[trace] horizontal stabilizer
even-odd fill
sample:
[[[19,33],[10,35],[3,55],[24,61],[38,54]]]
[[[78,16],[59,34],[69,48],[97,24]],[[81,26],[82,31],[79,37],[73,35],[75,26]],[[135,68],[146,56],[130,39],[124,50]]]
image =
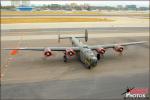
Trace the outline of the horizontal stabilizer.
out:
[[[88,32],[86,28],[85,31],[85,36],[78,36],[74,38],[85,38],[86,43],[88,40]],[[60,42],[60,39],[71,39],[73,37],[67,37],[69,36],[65,37],[61,37],[59,33],[58,38],[58,42]]]

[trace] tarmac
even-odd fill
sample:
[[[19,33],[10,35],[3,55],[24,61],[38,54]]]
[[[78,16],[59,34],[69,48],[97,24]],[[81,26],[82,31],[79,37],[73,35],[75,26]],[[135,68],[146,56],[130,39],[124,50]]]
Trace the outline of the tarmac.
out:
[[[149,28],[148,26],[144,27],[145,26],[140,27],[136,26],[138,27],[134,26],[135,27],[129,27],[125,26],[127,27],[96,27],[80,28],[75,27],[73,28],[48,28],[40,29],[42,28],[32,29],[13,29],[3,30],[2,28],[1,33],[2,37],[3,35],[6,36],[13,36],[11,35],[19,36],[23,33],[25,35],[32,35],[41,34],[42,32],[42,36],[44,34],[54,34],[52,35],[56,34],[54,35],[59,34],[71,34],[69,33],[76,34],[83,34],[86,28],[90,34],[92,31],[92,35],[94,33],[106,33],[104,34],[111,33],[133,33],[131,34],[142,32],[140,33],[145,32],[149,33],[148,32]]]
[[[123,55],[121,56],[112,49],[107,49],[106,53],[102,59],[101,59],[96,67],[90,70],[86,69],[82,63],[78,61],[77,57],[71,57],[67,63],[63,63],[63,52],[53,52],[53,56],[49,58],[43,57],[43,52],[23,51],[19,51],[18,55],[10,55],[8,51],[1,50],[1,68],[2,76],[1,83],[2,81],[1,90],[1,99],[63,99],[108,99],[112,98],[117,99],[123,99],[125,95],[120,95],[125,92],[127,87],[148,88],[149,84],[149,43],[139,45],[126,47],[124,49]],[[101,35],[101,33],[99,30],[95,31],[90,30],[89,34],[96,34],[97,36],[93,36],[93,38],[89,38],[89,40],[86,44],[92,45],[96,44],[119,43],[126,42],[145,41],[149,41],[148,30],[141,30],[140,33],[144,32],[143,35],[137,36],[136,31],[128,32],[119,33],[121,32],[116,33],[118,34],[125,34],[119,37],[110,35],[109,37],[98,37],[98,34]],[[62,40],[60,44],[56,38],[47,39],[23,40],[24,36],[31,36],[26,32],[19,35],[21,36],[20,40],[10,41],[1,41],[1,48],[22,47],[36,47],[59,46],[71,46],[70,40]],[[5,31],[6,35],[3,32],[1,37],[12,36],[11,31]],[[54,35],[53,32],[58,32],[54,30],[50,32],[43,32],[44,35]],[[39,36],[39,33],[43,31],[37,32],[37,33],[33,31],[32,35]],[[116,34],[115,32],[105,31],[105,34]],[[19,32],[15,32],[14,36],[18,36]],[[66,31],[70,34],[74,33],[71,31]],[[136,35],[131,37],[131,33],[132,34]],[[66,32],[62,30],[62,34]]]
[[[126,91],[127,87],[144,88],[149,88],[149,42],[143,44],[132,46],[124,47],[123,56],[120,55],[112,49],[107,49],[105,55],[100,60],[97,65],[97,66],[89,70],[78,60],[76,56],[69,58],[68,62],[66,63],[63,62],[63,52],[52,52],[53,54],[51,57],[47,58],[44,57],[43,52],[25,51],[19,51],[17,55],[10,55],[10,51],[6,51],[2,49],[3,48],[33,47],[64,46],[71,46],[71,42],[68,40],[62,40],[59,44],[57,38],[58,33],[62,36],[69,35],[84,35],[84,30],[88,28],[89,35],[89,39],[87,43],[82,40],[85,44],[91,45],[95,45],[115,43],[129,42],[144,41],[149,41],[149,17],[144,15],[148,12],[144,12],[134,16],[130,16],[129,12],[116,12],[117,15],[114,15],[114,12],[107,12],[105,16],[77,16],[80,17],[93,17],[98,18],[100,17],[113,19],[113,22],[83,22],[46,23],[37,23],[1,24],[1,95],[1,99],[111,99],[124,99],[125,95],[120,95]],[[2,18],[26,18],[30,17],[34,18],[36,17],[40,18],[42,17],[46,18],[57,17],[78,17],[73,15],[71,16],[42,15],[36,16],[9,16],[2,16]]]

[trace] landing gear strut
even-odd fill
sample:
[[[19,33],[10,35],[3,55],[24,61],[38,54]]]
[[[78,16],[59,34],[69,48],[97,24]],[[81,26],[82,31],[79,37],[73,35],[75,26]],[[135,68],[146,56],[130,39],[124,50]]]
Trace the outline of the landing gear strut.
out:
[[[64,55],[64,62],[67,62],[67,56],[65,52]]]
[[[100,60],[100,54],[98,52],[97,57],[97,59]]]
[[[88,69],[91,69],[91,66],[88,66]]]

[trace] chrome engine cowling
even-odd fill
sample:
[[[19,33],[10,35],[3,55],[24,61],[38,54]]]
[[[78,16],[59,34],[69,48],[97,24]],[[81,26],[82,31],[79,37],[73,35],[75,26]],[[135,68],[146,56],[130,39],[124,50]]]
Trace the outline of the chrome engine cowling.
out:
[[[106,51],[107,50],[103,48],[100,48],[96,49],[97,53],[102,54],[104,54]]]
[[[70,56],[74,56],[75,55],[75,51],[73,49],[69,48],[70,49],[66,49],[66,55]]]
[[[124,49],[123,46],[116,46],[115,45],[114,50],[118,52],[123,52]]]
[[[52,55],[52,52],[50,48],[45,48],[44,53],[45,56],[48,57]]]

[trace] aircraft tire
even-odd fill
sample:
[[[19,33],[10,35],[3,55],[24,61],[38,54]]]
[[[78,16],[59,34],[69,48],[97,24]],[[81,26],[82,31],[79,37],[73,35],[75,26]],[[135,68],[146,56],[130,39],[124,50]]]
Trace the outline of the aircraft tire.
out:
[[[100,54],[97,54],[97,59],[100,60]]]
[[[68,56],[64,55],[64,62],[67,62],[67,57]]]
[[[91,68],[91,66],[88,66],[89,71]]]

